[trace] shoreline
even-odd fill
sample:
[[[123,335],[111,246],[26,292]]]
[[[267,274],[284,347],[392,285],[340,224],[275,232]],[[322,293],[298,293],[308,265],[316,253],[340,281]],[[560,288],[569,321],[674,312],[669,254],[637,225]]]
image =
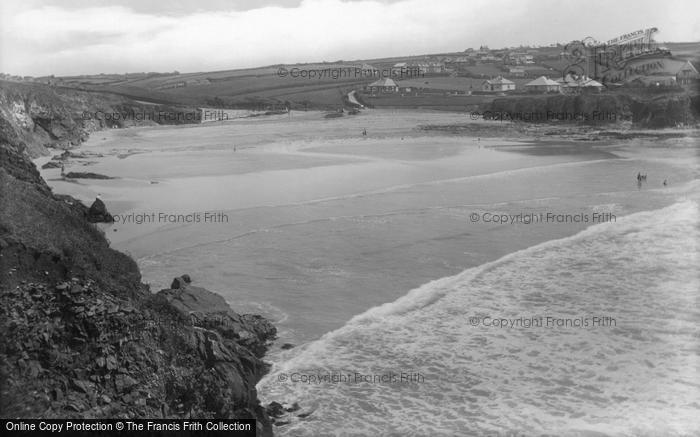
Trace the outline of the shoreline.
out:
[[[515,372],[518,367],[512,354],[524,351],[519,342],[507,343],[507,338],[514,336],[521,342],[533,349],[539,344],[537,338],[552,342],[549,338],[559,331],[568,332],[557,324],[557,329],[538,325],[545,318],[515,319],[498,319],[498,315],[511,315],[511,311],[489,304],[489,299],[481,293],[470,300],[478,308],[455,306],[455,295],[470,296],[472,287],[478,289],[487,287],[490,282],[478,280],[482,276],[489,276],[491,280],[497,281],[493,272],[511,264],[522,264],[531,258],[537,260],[533,255],[595,239],[599,234],[612,232],[614,224],[597,224],[569,236],[544,242],[506,255],[496,260],[462,271],[455,275],[436,279],[413,289],[397,300],[375,307],[355,316],[341,328],[328,333],[318,340],[288,352],[285,359],[276,363],[259,385],[263,399],[297,403],[323,417],[325,421],[313,423],[315,432],[323,432],[328,429],[326,423],[343,424],[348,427],[352,426],[381,427],[385,419],[396,429],[417,421],[403,422],[395,417],[373,416],[364,408],[381,408],[391,404],[391,399],[380,394],[399,392],[435,396],[440,400],[443,396],[425,391],[425,385],[439,384],[448,393],[448,386],[455,383],[453,375],[425,373],[412,373],[412,375],[420,375],[419,379],[411,379],[402,384],[383,379],[384,372],[375,375],[383,378],[374,382],[362,378],[381,369],[400,367],[401,360],[412,356],[411,351],[436,366],[440,361],[439,357],[432,357],[434,341],[440,340],[441,336],[472,335],[482,338],[485,331],[503,333],[494,337],[508,352],[499,353],[500,349],[493,350],[494,355],[500,356],[507,363],[503,365],[496,360],[488,366],[473,365],[466,378],[469,383],[461,392],[452,393],[452,397],[465,396],[471,407],[483,410],[492,405],[494,396],[504,399],[498,407],[502,409],[511,404],[510,390],[505,390],[511,380],[520,385],[532,385],[529,378]],[[611,330],[609,336],[614,338],[625,332],[624,327],[632,321],[623,318],[604,316],[599,312],[589,310],[586,317],[574,319],[559,319],[550,315],[561,316],[555,308],[540,309],[537,314],[547,314],[547,322],[571,321],[575,332],[585,332],[581,336],[589,335],[596,336],[595,332]],[[696,179],[680,189],[692,196],[661,208],[632,214],[621,221],[636,230],[636,220],[647,221],[638,229],[644,229],[659,214],[676,218],[674,214],[681,211],[691,219],[694,207],[696,217],[700,185]],[[371,349],[377,356],[367,355],[367,362],[360,361],[364,351],[363,345],[357,344],[358,351],[354,350],[352,340],[366,338],[370,333],[383,328],[387,330],[382,336],[377,338]],[[306,430],[307,422],[284,414],[281,418],[286,424],[282,435],[295,435]],[[520,358],[529,363],[529,372],[542,372],[543,361],[550,358],[532,350],[530,354],[521,354]],[[417,326],[434,322],[443,329],[445,324],[453,328],[422,339],[418,334],[423,330]],[[490,416],[485,420],[479,416],[479,427],[493,419],[500,423],[492,423],[484,429],[509,429],[508,420],[500,421],[507,416]],[[535,434],[541,432],[538,427],[551,430],[559,414],[552,414],[547,421],[527,424]],[[453,407],[432,404],[432,413],[445,415],[454,421]],[[488,385],[477,385],[478,389],[472,389],[474,376],[483,372],[489,372],[491,377]],[[481,355],[485,357],[490,348],[482,347],[473,351],[457,349],[451,354]],[[480,321],[484,330],[476,328],[471,316],[468,324],[465,316],[475,314],[488,315]],[[436,322],[435,307],[440,307],[449,314],[442,315],[455,321]],[[346,403],[340,409],[329,404],[329,398],[339,397],[342,392]],[[506,375],[500,392],[495,388],[501,384],[498,371],[488,371],[492,367],[511,371]],[[408,337],[399,329],[393,329],[398,319],[412,328],[403,328],[414,333]],[[536,284],[519,284],[540,297],[540,286]],[[506,320],[511,326],[500,326],[501,329],[486,326],[499,326],[494,324],[488,325],[487,320]],[[563,376],[560,369],[552,369],[560,378],[564,378],[566,387],[579,387]],[[590,384],[603,385],[596,392],[603,395],[602,388],[608,386],[608,382],[586,380]],[[693,408],[685,404],[682,417],[691,418]],[[577,365],[591,359],[585,355],[576,359],[568,358]],[[477,419],[472,415],[457,415],[462,422]],[[356,417],[372,418],[370,423],[357,423]],[[382,353],[382,341],[385,337],[390,351]],[[582,340],[581,345],[587,350],[597,348]],[[654,370],[659,364],[652,365],[648,359],[643,364]],[[582,421],[578,426],[587,429],[593,424]],[[474,404],[479,397],[485,397],[489,402]],[[625,352],[616,350],[614,354],[634,354],[634,350]],[[679,374],[690,384],[691,375]],[[496,294],[508,293],[505,289],[495,289]],[[509,426],[525,424],[515,419]],[[629,404],[630,407],[642,408],[641,401],[637,404]],[[469,288],[456,288],[457,284],[468,284]],[[419,420],[420,424],[429,425],[431,420]],[[421,347],[428,349],[427,358],[425,353],[421,354]],[[592,403],[586,411],[596,411]],[[518,305],[519,301],[516,295],[510,295]],[[575,380],[581,379],[581,375],[568,377]],[[456,323],[469,327],[460,330]],[[599,417],[595,415],[593,423],[598,424]],[[308,383],[304,378],[316,378]],[[600,353],[609,351],[603,346]],[[415,342],[417,351],[410,347]],[[403,354],[399,357],[394,357],[393,353]],[[357,416],[363,410],[367,415]],[[697,258],[697,252],[689,253]],[[357,375],[363,376],[358,383]],[[628,417],[623,411],[621,418]],[[605,244],[602,238],[598,244]],[[464,316],[465,320],[460,321],[460,316]],[[638,334],[632,339],[639,340]],[[604,362],[612,362],[612,357]],[[529,396],[529,392],[525,392],[523,396]],[[609,335],[603,334],[601,340]],[[526,324],[528,320],[534,324]],[[670,360],[671,365],[677,364]],[[590,314],[596,314],[591,319]]]
[[[443,111],[430,111],[428,116],[422,111],[408,111],[409,115],[400,112],[374,110],[375,127],[370,131],[372,138],[364,138],[346,135],[365,123],[358,118],[341,120],[316,120],[317,125],[332,130],[332,136],[328,138],[327,131],[321,130],[316,138],[306,139],[307,130],[295,123],[282,122],[282,126],[289,126],[293,134],[280,141],[275,141],[275,135],[270,133],[266,137],[256,140],[256,148],[248,149],[234,137],[226,140],[242,147],[237,153],[230,156],[245,159],[250,156],[259,156],[263,161],[272,156],[299,156],[305,159],[328,159],[329,171],[318,175],[330,175],[338,172],[337,164],[346,159],[362,161],[369,159],[381,163],[386,159],[382,154],[387,145],[396,144],[397,150],[419,150],[433,147],[431,143],[444,144],[464,144],[472,152],[493,150],[507,155],[531,155],[533,160],[550,155],[563,157],[574,164],[580,158],[572,159],[577,154],[582,154],[581,160],[577,166],[584,165],[591,159],[588,154],[599,154],[601,159],[608,157],[615,158],[616,151],[648,146],[649,141],[643,139],[641,144],[632,144],[631,140],[619,140],[611,139],[582,142],[568,135],[555,136],[527,137],[517,136],[515,131],[503,131],[501,122],[471,122],[467,125],[485,125],[494,137],[475,138],[469,134],[451,135],[440,131],[436,133],[423,131],[420,122],[427,117],[444,118]],[[312,218],[293,215],[289,218],[278,222],[264,218],[268,214],[279,214],[280,209],[292,211],[301,207],[313,207],[336,203],[342,200],[401,191],[402,184],[376,189],[354,190],[349,193],[315,197],[310,199],[292,202],[252,203],[247,206],[238,203],[235,208],[214,207],[213,211],[227,216],[228,220],[248,222],[254,220],[260,223],[253,227],[229,225],[224,226],[216,223],[193,226],[188,223],[130,225],[123,223],[100,226],[115,247],[127,252],[137,260],[142,269],[147,265],[146,276],[154,275],[152,262],[165,256],[180,259],[181,255],[193,250],[198,252],[207,247],[221,247],[260,236],[262,232],[282,232],[290,226],[304,226],[304,221]],[[204,127],[197,125],[178,126],[177,131],[160,126],[107,131],[103,137],[96,133],[84,144],[72,151],[77,155],[88,155],[95,154],[112,159],[112,163],[132,165],[131,159],[140,159],[145,156],[169,151],[172,147],[143,147],[152,142],[157,143],[177,132],[178,138],[183,136],[185,127]],[[180,183],[165,177],[156,178],[159,184],[149,186],[148,179],[135,172],[127,177],[105,182],[84,180],[68,187],[71,193],[83,198],[88,204],[91,200],[89,184],[95,182],[106,199],[122,192],[133,192],[158,189],[177,190],[185,189],[199,179],[188,176]],[[162,207],[155,204],[145,208],[143,200],[121,196],[107,202],[108,212],[120,215],[127,211],[149,213]],[[227,147],[219,145],[214,151],[207,148],[207,142],[217,144],[216,136],[228,132],[219,130],[232,123],[224,122],[217,125],[205,125],[209,128],[204,145],[199,145],[191,151],[176,145],[173,153],[201,154],[226,153]],[[533,239],[529,237],[529,245],[579,232],[579,228],[575,226],[563,233],[561,228],[552,236],[545,234]],[[245,161],[233,180],[237,184],[249,177],[256,177],[258,170],[254,168],[245,169]],[[508,253],[502,249],[497,249],[490,257],[471,260],[467,266],[474,267]],[[158,283],[179,273],[161,265],[162,270],[150,282]],[[284,306],[276,305],[266,311],[286,320],[288,316]],[[267,130],[280,125],[280,121],[271,119],[261,125],[259,120],[241,126],[259,125]],[[388,120],[400,120],[398,132],[392,124],[385,130],[377,120],[376,115]],[[231,288],[218,283],[222,278],[203,283],[205,287],[217,291]],[[200,210],[192,205],[188,210],[162,210],[168,214],[190,214]],[[121,158],[124,152],[124,142],[130,150],[140,149],[138,153]],[[423,281],[456,271],[439,269],[436,277],[423,277]],[[426,180],[421,183],[411,182],[412,187],[430,186],[433,182]],[[254,295],[246,293],[242,301],[256,302]],[[192,199],[197,189],[187,191],[183,198]],[[96,171],[120,178],[120,172]],[[471,176],[479,178],[490,177],[491,170],[482,175],[476,174]],[[405,286],[409,288],[419,286],[423,282],[411,282]],[[313,163],[307,163],[308,169],[322,168]],[[165,205],[177,204],[175,199],[167,199]],[[462,114],[455,113],[449,116],[453,119],[461,118]],[[125,231],[125,226],[138,233],[132,235]],[[42,172],[45,178],[50,172],[57,173],[56,169]],[[301,340],[293,336],[288,341],[297,343]],[[107,190],[107,185],[117,183],[116,188]],[[642,131],[642,138],[648,138],[649,131]],[[454,159],[448,150],[444,159]],[[226,296],[226,300],[236,300],[241,297]],[[521,171],[528,172],[531,165],[525,165]],[[294,163],[290,169],[299,169],[299,163]],[[375,216],[381,221],[381,207]],[[320,223],[326,223],[324,216],[319,216]],[[673,138],[677,133],[674,128],[670,133]],[[143,168],[152,171],[154,164]],[[76,188],[87,193],[81,196]],[[371,210],[359,216],[367,217]],[[688,133],[696,134],[700,131],[694,130]],[[548,163],[541,170],[547,171]],[[630,213],[640,210],[638,206]],[[248,188],[255,190],[256,184]],[[668,135],[668,129],[662,135]],[[37,163],[47,158],[40,158]],[[392,295],[389,300],[398,296]]]
[[[4,128],[0,132],[0,247],[1,321],[5,340],[0,347],[1,379],[0,409],[4,417],[79,418],[143,418],[183,419],[188,417],[237,418],[254,419],[258,435],[272,436],[272,425],[265,409],[261,406],[254,386],[267,370],[262,357],[275,331],[274,326],[260,316],[248,314],[239,315],[220,305],[224,298],[197,287],[189,287],[190,277],[182,276],[168,288],[154,294],[143,282],[140,269],[131,257],[111,247],[104,234],[88,221],[87,208],[71,196],[56,194],[39,172],[23,135],[40,135],[33,131],[25,132],[1,116]],[[218,300],[213,309],[227,314],[212,316],[210,308],[177,305],[177,301],[192,294],[184,300]],[[41,116],[64,121],[63,114],[52,109]],[[30,107],[26,101],[38,96],[15,96],[21,108]],[[87,132],[81,131],[76,134],[83,139]]]
[[[514,141],[500,130],[489,127],[490,132],[501,132],[497,138],[486,138],[479,144],[474,144],[474,136],[434,134],[426,135],[415,127],[423,116],[421,112],[413,114],[384,114],[390,122],[384,129],[376,119],[369,132],[377,137],[365,142],[354,138],[358,128],[368,121],[359,118],[351,119],[340,129],[335,121],[322,120],[314,126],[295,126],[299,131],[295,133],[298,137],[288,135],[285,140],[269,143],[278,133],[272,132],[255,139],[254,149],[241,149],[235,157],[242,160],[243,167],[253,162],[269,165],[268,157],[278,156],[288,159],[301,152],[307,160],[315,152],[328,160],[326,167],[332,169],[344,160],[360,157],[362,161],[384,165],[391,161],[395,167],[386,168],[406,168],[413,177],[416,171],[426,171],[426,175],[438,171],[440,177],[433,181],[428,180],[403,186],[398,184],[399,190],[392,189],[389,197],[379,197],[377,201],[363,204],[369,196],[365,193],[352,192],[350,196],[315,199],[313,207],[323,214],[322,220],[314,220],[307,209],[299,208],[298,204],[274,205],[276,215],[287,207],[281,226],[274,228],[274,222],[264,223],[255,209],[239,210],[240,218],[250,220],[241,222],[242,227],[254,225],[263,231],[252,234],[261,239],[247,242],[246,238],[233,239],[233,244],[205,242],[203,247],[186,246],[181,255],[185,258],[171,258],[138,267],[146,276],[156,271],[158,275],[172,278],[182,271],[183,260],[190,266],[193,260],[218,259],[216,266],[209,263],[194,266],[202,280],[198,282],[208,289],[217,291],[225,290],[229,293],[222,297],[227,301],[236,301],[237,310],[245,309],[246,303],[251,303],[261,310],[264,303],[268,303],[270,309],[290,309],[280,314],[291,319],[281,321],[282,331],[277,345],[293,337],[285,337],[294,330],[295,324],[307,320],[316,322],[317,335],[311,335],[312,342],[302,340],[292,343],[302,345],[286,353],[284,345],[269,351],[265,358],[274,360],[278,357],[284,360],[278,363],[290,364],[288,358],[307,351],[318,339],[333,335],[336,329],[322,329],[333,323],[341,322],[341,329],[347,322],[381,305],[388,305],[406,295],[406,291],[426,286],[425,279],[450,278],[449,272],[463,273],[465,264],[458,264],[447,258],[420,265],[402,264],[406,261],[430,259],[444,252],[453,252],[454,259],[466,264],[468,269],[476,268],[522,250],[538,246],[542,242],[569,237],[590,226],[569,225],[558,227],[494,227],[489,225],[467,226],[463,220],[475,207],[479,213],[507,213],[534,207],[564,213],[569,208],[577,208],[585,211],[624,212],[621,217],[640,211],[656,210],[655,206],[669,201],[669,195],[675,188],[665,190],[649,187],[638,193],[627,188],[610,193],[595,187],[615,186],[628,187],[625,182],[638,162],[645,162],[636,148],[649,147],[650,141],[641,140],[641,144],[633,144],[627,141],[611,140],[610,144],[585,141],[583,148],[578,147],[576,138],[566,139],[551,137],[544,141],[536,137],[520,138]],[[161,171],[153,162],[161,163],[159,154],[171,148],[171,159],[179,159],[177,152],[188,152],[187,159],[179,163],[185,167],[192,166],[191,174],[185,176],[180,185],[174,183],[175,179],[164,177],[153,187],[162,187],[170,184],[177,189],[198,180],[197,171],[210,168],[191,158],[200,153],[226,153],[229,136],[223,141],[216,136],[206,137],[193,150],[187,149],[189,138],[181,138],[184,131],[177,130],[179,144],[171,142],[167,134],[172,134],[174,130],[155,128],[105,133],[102,141],[94,133],[81,151],[92,152],[91,145],[106,141],[104,148],[115,147],[114,153],[99,157],[111,160],[106,164],[120,163],[133,172],[132,176],[122,174],[121,179],[102,181],[97,185],[102,190],[112,184],[129,183],[147,183],[150,178],[138,173],[144,169]],[[255,266],[258,259],[284,266],[286,262],[293,266],[301,260],[301,266],[309,271],[303,275],[309,278],[354,278],[358,276],[352,272],[367,272],[367,276],[374,275],[376,281],[390,279],[391,290],[386,291],[380,282],[353,282],[351,288],[343,289],[341,305],[332,299],[327,303],[317,297],[324,294],[316,294],[319,306],[313,310],[325,313],[325,317],[316,317],[315,313],[305,314],[297,308],[288,307],[283,301],[269,302],[265,300],[285,287],[275,287],[274,276],[279,276],[283,281],[287,274],[283,269],[280,273],[265,273],[264,267],[262,276],[272,276],[273,281],[266,286],[253,282],[245,282],[256,276],[255,270],[248,270]],[[464,165],[472,165],[476,168],[483,167],[485,163],[497,163],[503,165],[502,159],[512,159],[519,164],[494,173],[493,168],[484,168],[484,174],[461,176],[454,180],[471,179],[469,184],[454,183],[450,180],[443,180],[446,176],[441,166],[462,172]],[[415,255],[409,250],[391,245],[382,248],[382,237],[390,241],[393,236],[387,231],[396,227],[402,236],[402,228],[409,233],[419,226],[423,236],[429,236],[427,245],[409,240],[407,247],[420,247]],[[310,264],[302,262],[315,252],[303,252],[305,246],[299,244],[310,231],[324,242],[324,250],[328,250],[328,255],[341,254],[339,259],[310,259]],[[378,258],[371,258],[361,246],[356,253],[352,251],[341,231],[355,229],[366,233]],[[545,178],[549,177],[560,180],[570,174],[579,175],[585,181],[595,182],[591,187],[583,187],[575,183],[559,193],[555,190],[548,195],[539,190],[556,188]],[[672,164],[655,161],[649,184],[659,184],[658,178],[674,168]],[[492,181],[503,183],[513,193],[522,190],[520,198],[514,194],[505,194],[501,201],[494,200],[487,188],[500,185]],[[291,298],[287,303],[296,302],[302,306],[318,292],[327,292],[327,288],[322,282],[317,289],[311,289],[311,294]],[[614,152],[620,148],[633,158],[617,159],[603,159],[606,154],[616,157],[607,150],[610,145]],[[377,144],[390,145],[394,143],[402,144],[398,137],[410,139],[387,154],[386,148],[370,147]],[[294,253],[294,257],[275,259],[269,255],[278,252],[279,244],[284,244],[282,252]],[[348,252],[347,257],[366,261],[350,268],[345,265],[344,251]],[[113,193],[123,194],[124,186],[118,185],[106,193],[107,198]],[[166,165],[162,171],[176,173],[183,171],[175,165]],[[197,192],[195,187],[180,200],[186,204],[194,199],[191,193]],[[426,212],[437,214],[434,221],[428,222],[422,218]],[[351,139],[356,149],[343,150],[343,144]],[[120,148],[120,141],[129,141],[126,156]],[[404,224],[381,228],[391,220],[399,220]],[[299,163],[293,161],[285,171],[297,171]],[[689,171],[677,174],[679,178],[694,179]],[[392,209],[392,206],[412,205],[409,211]],[[205,133],[213,134],[224,124],[210,127]],[[90,186],[78,183],[71,186],[90,191]],[[158,161],[140,161],[151,153]],[[366,290],[381,290],[376,296],[367,296]],[[304,137],[310,129],[318,135],[310,139]],[[152,284],[163,283],[159,279],[151,277],[147,282]],[[302,405],[305,416],[314,413],[306,411],[313,405]],[[341,306],[344,313],[334,313],[328,310]],[[392,265],[384,266],[380,260],[393,259]],[[177,198],[165,198],[166,204],[177,203]],[[317,168],[325,168],[315,163],[302,171]],[[270,189],[279,190],[282,185],[273,182]],[[308,289],[308,283],[299,282],[299,289]],[[430,149],[428,156],[421,155],[424,146]],[[538,192],[540,197],[532,198],[527,191]],[[411,196],[417,196],[424,203],[414,203]],[[383,171],[381,177],[388,175],[397,176],[394,172]],[[534,163],[542,163],[544,172],[540,172]],[[452,145],[466,142],[461,148],[453,149]],[[372,273],[373,266],[383,266],[378,272]],[[670,152],[683,156],[676,148],[670,148]],[[625,199],[625,203],[620,205],[615,196]],[[288,241],[283,238],[286,232],[292,232]],[[255,138],[256,130],[244,134]],[[582,149],[586,151],[580,157],[573,159]],[[451,119],[458,119],[461,114],[451,114]],[[227,280],[236,285],[231,287],[221,280]],[[266,130],[275,124],[263,123]],[[385,209],[385,214],[376,209],[378,205]],[[121,177],[118,172],[114,174],[107,172],[109,176]],[[247,161],[255,157],[264,158],[257,161]],[[347,211],[339,214],[324,211]],[[267,297],[259,297],[262,292],[267,292]],[[236,173],[240,176],[257,173]],[[143,191],[140,185],[135,186],[137,191]],[[597,181],[598,176],[609,180]],[[165,141],[164,145],[158,146],[158,141]],[[172,274],[173,268],[179,271],[176,275]],[[333,240],[333,235],[339,235],[338,240]],[[437,243],[435,247],[430,246],[433,240]],[[221,266],[232,265],[232,270]],[[364,183],[368,180],[354,177]],[[351,137],[346,136],[348,132],[354,132]],[[355,243],[360,243],[355,238],[350,239]],[[209,145],[217,145],[214,149],[210,149]],[[560,143],[566,143],[566,147],[562,148]],[[556,142],[559,148],[551,146]],[[130,153],[135,149],[140,153]],[[679,180],[671,180],[675,185]],[[121,202],[129,202],[124,197]],[[376,231],[366,231],[376,227]],[[88,163],[91,168],[96,164]],[[593,160],[593,155],[600,156]],[[384,250],[388,255],[381,255]],[[467,253],[464,248],[470,248]],[[497,146],[501,142],[506,144]]]

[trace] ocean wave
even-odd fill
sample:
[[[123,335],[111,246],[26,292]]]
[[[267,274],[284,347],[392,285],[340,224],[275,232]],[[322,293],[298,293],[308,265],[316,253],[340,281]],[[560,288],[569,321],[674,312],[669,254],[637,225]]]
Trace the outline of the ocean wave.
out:
[[[277,430],[283,435],[427,435],[444,436],[495,433],[578,435],[597,432],[603,435],[683,435],[700,431],[699,359],[700,313],[698,306],[700,247],[700,214],[696,200],[684,200],[660,210],[632,214],[607,223],[592,226],[574,236],[540,244],[454,276],[427,283],[395,301],[371,309],[351,319],[345,326],[300,349],[296,356],[276,366],[258,386],[264,399],[299,403],[314,413]],[[371,376],[420,375],[422,380],[375,379]],[[330,375],[315,384],[300,382],[300,375]]]

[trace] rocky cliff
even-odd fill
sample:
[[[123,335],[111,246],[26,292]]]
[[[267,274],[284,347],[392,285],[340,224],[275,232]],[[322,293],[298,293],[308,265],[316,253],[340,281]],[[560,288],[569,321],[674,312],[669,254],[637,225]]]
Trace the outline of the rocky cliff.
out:
[[[141,103],[119,95],[48,86],[43,84],[33,84],[4,81],[0,80],[0,136],[24,143],[30,156],[35,157],[46,153],[46,147],[66,149],[76,146],[86,140],[91,132],[106,128],[118,128],[143,125],[200,123],[202,112],[193,107]]]
[[[86,219],[86,207],[68,196],[54,195],[28,157],[31,146],[36,154],[44,145],[61,146],[84,139],[88,132],[105,126],[92,126],[74,117],[78,105],[110,105],[95,95],[65,97],[45,89],[0,89],[0,332],[0,417],[74,418],[120,418],[257,418],[258,435],[271,435],[271,422],[257,399],[255,385],[267,370],[262,358],[268,343],[275,335],[275,328],[262,317],[236,314],[219,295],[191,285],[189,277],[178,278],[171,287],[153,295],[142,281],[135,261],[110,248],[103,234]]]
[[[497,120],[533,123],[573,123],[585,125],[611,125],[628,123],[637,128],[660,128],[697,125],[700,118],[700,108],[698,104],[698,98],[689,93],[644,94],[640,93],[610,92],[610,93],[576,95],[552,95],[520,96],[497,98],[481,107],[482,112]]]

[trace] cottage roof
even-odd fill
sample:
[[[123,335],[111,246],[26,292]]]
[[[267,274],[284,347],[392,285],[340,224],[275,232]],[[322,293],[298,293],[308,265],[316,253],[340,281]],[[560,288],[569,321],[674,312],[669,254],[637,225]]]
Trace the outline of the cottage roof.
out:
[[[560,86],[560,83],[559,83],[544,76],[541,76],[526,84],[525,83],[526,88],[528,86]]]
[[[374,82],[369,85],[371,87],[396,87],[397,85],[395,81],[390,78],[383,78]]]
[[[586,76],[582,76],[577,78],[573,77],[571,74],[567,74],[563,79],[557,80],[561,85],[567,87],[594,87],[599,88],[604,87],[604,85]]]
[[[672,58],[665,58],[660,61],[663,65],[663,70],[664,72],[676,75],[682,71],[686,70],[690,71],[692,76],[697,77],[699,74],[697,70],[690,61],[682,59]]]
[[[604,87],[604,85],[592,79],[588,79],[590,80],[584,81],[581,85],[581,86],[586,87],[594,87],[599,88]]]

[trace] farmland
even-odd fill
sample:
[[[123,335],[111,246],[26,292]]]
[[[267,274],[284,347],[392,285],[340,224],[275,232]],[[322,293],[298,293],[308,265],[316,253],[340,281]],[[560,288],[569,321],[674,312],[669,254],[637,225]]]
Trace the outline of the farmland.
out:
[[[262,67],[208,72],[191,72],[108,74],[39,79],[59,87],[111,93],[143,102],[196,106],[269,110],[287,106],[297,109],[337,110],[344,105],[343,96],[353,90],[361,91],[370,83],[391,72],[391,67],[399,62],[415,63],[440,62],[447,66],[450,59],[465,59],[468,54],[457,52],[451,53],[345,62],[341,61],[303,64],[271,65]],[[570,62],[560,57],[562,46],[531,49],[536,61],[521,66],[521,75],[511,74],[503,61],[475,61],[447,68],[441,73],[400,76],[390,75],[403,90],[411,87],[412,92],[403,92],[396,95],[376,97],[361,95],[371,105],[412,108],[417,107],[448,109],[468,107],[489,101],[493,96],[467,95],[472,93],[479,94],[484,80],[502,75],[515,83],[518,95],[526,83],[541,75],[556,79]],[[665,45],[675,56],[695,62],[700,61],[698,43],[670,43]],[[380,69],[380,75],[358,74],[358,70],[369,67]]]

